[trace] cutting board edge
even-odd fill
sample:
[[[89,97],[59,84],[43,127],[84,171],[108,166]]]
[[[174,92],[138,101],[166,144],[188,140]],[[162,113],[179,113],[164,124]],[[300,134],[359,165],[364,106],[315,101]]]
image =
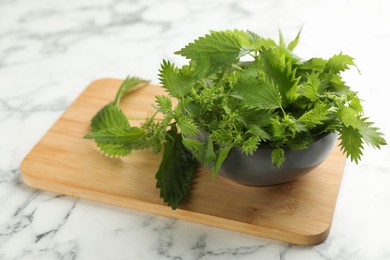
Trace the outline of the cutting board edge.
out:
[[[88,192],[82,192],[86,190],[74,188],[73,186],[71,191],[68,186],[51,181],[38,179],[28,173],[28,165],[29,161],[27,157],[21,164],[21,173],[22,181],[28,186],[36,189],[83,199],[96,202],[120,207],[148,213],[192,222],[205,225],[212,227],[216,227],[242,233],[244,228],[244,233],[269,239],[277,240],[288,243],[292,243],[297,245],[308,246],[316,245],[322,242],[328,237],[331,224],[331,220],[325,230],[319,232],[314,234],[301,234],[292,232],[288,230],[277,229],[272,227],[260,226],[210,215],[183,209],[172,210],[164,204],[157,204],[138,200],[131,198],[126,198],[112,194],[88,190]],[[146,203],[149,207],[144,207]]]

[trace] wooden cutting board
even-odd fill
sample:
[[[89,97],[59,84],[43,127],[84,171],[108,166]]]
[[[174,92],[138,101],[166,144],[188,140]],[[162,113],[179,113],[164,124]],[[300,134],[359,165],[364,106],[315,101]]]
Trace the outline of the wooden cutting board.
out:
[[[325,240],[329,232],[345,161],[342,152],[336,147],[327,160],[312,172],[291,183],[266,187],[253,187],[237,184],[219,176],[211,181],[209,170],[202,169],[195,175],[191,191],[178,210],[174,211],[165,205],[159,197],[159,190],[155,188],[155,176],[161,157],[148,150],[134,152],[126,158],[108,158],[99,152],[93,141],[81,138],[90,131],[89,123],[91,118],[100,108],[113,99],[121,81],[116,79],[101,79],[91,83],[50,129],[23,160],[21,167],[23,181],[28,185],[39,189],[138,210],[151,213],[228,229],[301,245],[315,245]],[[152,113],[153,109],[151,105],[154,101],[154,94],[165,94],[160,87],[151,85],[140,89],[127,96],[121,104],[127,115],[133,118],[142,118]]]

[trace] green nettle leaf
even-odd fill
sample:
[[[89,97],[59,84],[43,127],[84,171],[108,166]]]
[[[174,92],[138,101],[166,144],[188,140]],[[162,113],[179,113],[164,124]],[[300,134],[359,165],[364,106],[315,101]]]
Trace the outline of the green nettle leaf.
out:
[[[291,138],[294,138],[297,133],[300,133],[306,131],[308,127],[300,121],[298,120],[294,117],[290,115],[288,115],[283,119],[282,123],[286,125],[286,129],[288,129],[291,134]]]
[[[108,128],[123,127],[130,127],[130,125],[126,116],[114,103],[109,103],[109,104],[105,106],[92,118],[91,122],[92,132],[97,132],[95,131],[103,130]]]
[[[296,68],[292,70],[291,60],[285,60],[285,57],[278,57],[271,48],[263,48],[262,50],[261,57],[265,73],[274,81],[279,89],[280,94],[282,98],[282,103],[284,107],[293,102],[298,98],[298,94],[297,94],[300,77],[296,77]]]
[[[284,37],[280,29],[279,30],[279,46],[283,47],[284,48],[286,44],[284,38]]]
[[[355,60],[351,57],[347,55],[343,55],[342,53],[335,55],[328,60],[326,64],[326,69],[330,70],[333,73],[335,73],[349,69],[349,66],[356,66],[354,62],[352,61]]]
[[[118,107],[119,103],[124,96],[129,93],[137,89],[142,86],[142,83],[148,83],[149,81],[136,77],[127,77],[122,83],[117,92],[114,102],[111,102],[102,108],[91,120],[91,124],[92,132],[94,132],[105,129],[110,128],[118,128],[131,127],[126,116]]]
[[[327,104],[321,103],[317,103],[317,105],[312,109],[304,113],[298,120],[300,122],[304,123],[308,128],[312,128],[317,126],[318,125],[322,125],[325,121],[329,119],[328,115],[329,117],[330,112]]]
[[[279,147],[278,148],[274,148],[271,155],[272,163],[276,166],[280,168],[282,165],[285,159],[284,153],[284,149],[283,149]]]
[[[179,116],[175,119],[177,120],[177,124],[180,129],[182,134],[186,136],[194,136],[198,134],[199,133],[199,129],[198,128],[194,122],[192,118],[185,116]]]
[[[385,145],[387,144],[381,132],[379,132],[379,128],[371,126],[374,124],[372,122],[368,122],[367,119],[369,118],[362,118],[361,121],[362,122],[361,127],[361,132],[364,142],[371,146],[376,148],[380,148],[380,146]]]
[[[323,72],[326,66],[327,62],[327,61],[321,58],[312,58],[312,59],[302,62],[298,64],[297,65],[300,71],[307,73],[307,71],[314,72]]]
[[[351,158],[351,161],[354,161],[356,164],[361,158],[363,148],[363,144],[362,135],[358,129],[351,127],[344,126],[341,130],[340,133],[341,141],[340,145],[343,152],[347,154],[347,156]]]
[[[242,47],[240,54],[240,56],[243,56],[247,54],[252,51],[260,50],[262,46],[269,46],[269,43],[267,43],[267,40],[255,33],[248,30],[247,31],[239,30],[238,31],[237,29],[232,31],[228,30],[227,33],[231,34],[232,36],[237,38],[240,43]]]
[[[287,47],[288,50],[293,51],[295,49],[299,42],[301,31],[302,30],[300,30],[294,39],[294,40],[289,43]]]
[[[192,154],[199,162],[201,162],[205,161],[205,159],[206,145],[202,142],[199,141],[195,139],[189,138],[183,138],[182,140],[184,145]]]
[[[249,30],[247,30],[245,31],[250,43],[252,44],[256,44],[256,47],[258,43],[259,44],[259,42],[265,41],[265,39],[257,34]],[[260,48],[261,47],[260,44],[258,47]]]
[[[360,113],[363,113],[363,107],[362,107],[360,99],[357,96],[355,92],[351,98],[350,104],[349,106],[356,111]]]
[[[122,83],[116,95],[114,102],[118,107],[119,103],[124,96],[133,91],[141,87],[142,86],[141,83],[147,84],[149,81],[136,77],[127,77]]]
[[[235,35],[227,32],[211,32],[211,33],[197,39],[192,43],[190,43],[180,50],[175,53],[198,62],[197,66],[202,66],[203,62],[207,61],[210,67],[216,69],[218,68],[223,70],[229,67],[234,63],[236,63],[238,59],[241,52],[241,46],[240,42]]]
[[[144,129],[136,127],[127,127],[123,128],[109,128],[97,131],[85,136],[85,138],[90,139],[95,139],[96,142],[104,144],[114,144],[112,145],[119,144],[124,145],[133,143],[137,143],[140,139],[144,138],[146,134]]]
[[[131,77],[124,80],[118,90],[114,101],[105,106],[92,118],[91,122],[92,134],[84,136],[86,138],[95,139],[96,144],[105,155],[110,156],[124,156],[130,154],[131,151],[135,149],[144,149],[153,146],[157,152],[159,145],[156,140],[158,140],[157,135],[148,139],[145,133],[139,134],[144,130],[138,130],[138,135],[134,133],[137,132],[136,128],[131,128],[126,115],[120,110],[118,106],[123,97],[128,94],[141,87],[150,81],[141,79],[137,77]],[[127,142],[122,141],[125,137],[123,135],[125,131],[127,135]]]
[[[277,117],[271,119],[271,123],[273,134],[273,138],[277,140],[281,139],[285,139],[287,137],[285,129],[286,129],[286,124],[283,123],[279,117]]]
[[[307,81],[302,84],[302,88],[301,88],[303,96],[310,100],[311,102],[315,102],[319,100],[320,97],[318,91],[319,93],[320,80],[317,73],[312,73],[308,75],[307,76]]]
[[[157,154],[161,151],[162,147],[162,138],[157,135],[155,135],[147,139],[150,141],[150,145],[145,139],[145,143],[148,145],[144,145],[145,149],[149,147],[147,146],[151,146],[153,148],[153,152],[156,154]]]
[[[291,139],[286,143],[286,147],[291,150],[303,150],[307,148],[314,140],[313,136],[311,135],[306,132],[302,133],[300,133],[295,136],[296,137]]]
[[[185,110],[194,118],[199,118],[201,116],[202,108],[200,105],[192,100],[190,101],[186,101],[186,105]]]
[[[181,201],[189,191],[193,173],[197,168],[199,163],[193,158],[190,152],[186,150],[183,144],[181,134],[178,134],[174,125],[167,133],[168,136],[164,145],[164,149],[162,161],[156,174],[156,178],[157,182],[156,187],[160,189],[160,196],[172,209],[176,209]]]
[[[360,130],[361,128],[361,119],[360,121],[358,112],[353,109],[349,107],[342,107],[339,111],[339,117],[345,126],[354,128]]]
[[[121,110],[113,103],[109,103],[109,104],[105,106],[92,118],[91,123],[92,132],[94,133],[105,130],[111,128],[129,128],[130,126],[127,118]],[[125,156],[129,154],[133,150],[128,147],[121,144],[114,144],[98,142],[99,141],[95,140],[96,144],[100,149],[103,153],[109,156]],[[84,137],[86,138],[89,136],[87,135]]]
[[[231,131],[227,129],[217,129],[219,130],[214,130],[212,134],[213,138],[217,144],[218,143],[227,144],[232,143],[235,141],[235,137],[233,136],[232,131]]]
[[[125,145],[119,144],[115,145],[115,144],[104,143],[100,143],[96,142],[97,147],[99,148],[102,153],[109,157],[121,157],[129,155],[134,149],[131,147]]]
[[[270,134],[263,129],[261,128],[257,125],[253,125],[249,128],[248,132],[252,134],[257,137],[257,139],[264,141],[269,140],[272,138]]]
[[[348,93],[348,92],[350,88],[345,83],[342,79],[341,75],[337,75],[333,74],[330,76],[329,85],[329,86],[333,88],[334,90],[335,91],[339,93]]]
[[[191,60],[190,63],[190,67],[193,69],[195,78],[202,79],[207,78],[209,75],[214,73],[220,69],[214,65],[214,68],[210,60],[205,53],[199,53],[199,57],[195,60]]]
[[[180,98],[188,94],[191,90],[195,82],[191,75],[190,75],[188,70],[181,70],[168,61],[163,60],[160,71],[159,77],[160,81],[163,86],[169,93],[172,97]]]
[[[241,147],[241,150],[244,154],[249,155],[253,155],[253,153],[257,150],[259,143],[259,139],[253,136],[244,141]]]
[[[162,112],[163,114],[167,114],[171,112],[172,110],[172,100],[167,96],[158,95],[154,98],[156,98],[156,102],[158,107],[158,110]]]
[[[244,71],[239,76],[237,84],[234,89],[236,95],[242,98],[242,102],[246,105],[256,107],[262,109],[274,109],[278,108],[282,106],[282,100],[278,89],[274,83],[268,79],[260,76],[254,77],[249,74]]]
[[[242,122],[245,122],[245,124],[249,129],[251,125],[255,125],[263,128],[271,124],[270,119],[276,115],[277,114],[272,111],[262,110],[246,108],[243,108],[241,106],[241,110],[238,116]]]

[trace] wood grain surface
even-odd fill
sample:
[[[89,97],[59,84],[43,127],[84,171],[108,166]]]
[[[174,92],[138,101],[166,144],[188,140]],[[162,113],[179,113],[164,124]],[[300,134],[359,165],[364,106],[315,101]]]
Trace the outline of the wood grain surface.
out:
[[[116,79],[101,79],[92,82],[49,130],[24,159],[21,166],[22,178],[26,184],[35,188],[67,195],[134,209],[151,213],[228,229],[301,245],[315,245],[325,240],[329,232],[345,162],[345,158],[337,146],[325,162],[308,174],[291,183],[266,187],[253,187],[237,184],[219,176],[211,181],[209,171],[202,168],[196,173],[190,194],[175,212],[165,205],[159,197],[159,190],[155,188],[155,176],[161,157],[148,150],[133,152],[130,156],[123,158],[109,158],[100,153],[93,141],[81,138],[90,131],[89,123],[91,118],[100,108],[113,99],[121,81]],[[125,98],[121,106],[130,118],[142,118],[153,112],[154,95],[164,93],[161,87],[150,85],[136,91]],[[133,125],[138,123],[131,121]]]

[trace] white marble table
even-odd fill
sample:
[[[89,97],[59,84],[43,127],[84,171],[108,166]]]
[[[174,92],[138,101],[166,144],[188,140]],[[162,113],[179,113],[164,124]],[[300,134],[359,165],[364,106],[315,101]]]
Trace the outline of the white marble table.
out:
[[[152,215],[144,213],[35,190],[24,185],[21,180],[19,166],[22,159],[84,87],[94,79],[105,77],[123,78],[128,75],[137,75],[156,82],[159,65],[163,58],[182,64],[184,60],[172,54],[187,42],[211,29],[215,30],[233,28],[250,29],[264,36],[276,37],[279,27],[290,40],[304,24],[300,45],[295,51],[302,57],[320,56],[326,58],[341,51],[355,57],[362,74],[353,69],[345,75],[345,80],[364,98],[366,114],[372,118],[390,140],[389,100],[390,86],[390,2],[384,1],[242,1],[228,0],[172,1],[110,0],[56,1],[0,0],[0,259],[265,259],[390,259],[390,147],[385,147],[381,152],[368,147],[359,166],[348,162],[345,171],[329,238],[318,246],[300,247],[216,228]]]

